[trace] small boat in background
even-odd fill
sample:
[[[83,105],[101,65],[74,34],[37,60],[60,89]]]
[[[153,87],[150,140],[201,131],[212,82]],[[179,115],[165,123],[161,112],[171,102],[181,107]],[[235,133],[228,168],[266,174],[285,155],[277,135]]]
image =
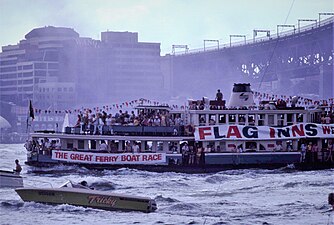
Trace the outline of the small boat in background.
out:
[[[134,211],[141,211],[146,213],[155,211],[157,207],[155,200],[145,197],[140,197],[114,193],[106,191],[101,191],[90,189],[89,187],[78,184],[75,184],[69,181],[64,184],[58,188],[18,188],[14,190],[16,191],[23,201],[30,202],[34,202],[50,204],[66,204],[78,206],[88,207],[113,211],[113,210]]]
[[[18,174],[12,171],[0,170],[0,188],[7,187],[12,187],[14,188],[23,187],[23,178]]]

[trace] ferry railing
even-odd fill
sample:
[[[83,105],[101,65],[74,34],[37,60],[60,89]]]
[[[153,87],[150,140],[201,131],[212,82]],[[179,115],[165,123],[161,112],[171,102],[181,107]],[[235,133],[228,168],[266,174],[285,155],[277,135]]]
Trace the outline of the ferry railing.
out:
[[[87,134],[92,135],[96,134],[109,135],[114,135],[147,136],[153,135],[154,136],[191,136],[192,132],[189,128],[189,126],[178,125],[170,126],[145,126],[123,125],[110,125],[112,126],[104,125],[83,125],[80,127],[66,127],[64,134],[72,134],[83,135]]]

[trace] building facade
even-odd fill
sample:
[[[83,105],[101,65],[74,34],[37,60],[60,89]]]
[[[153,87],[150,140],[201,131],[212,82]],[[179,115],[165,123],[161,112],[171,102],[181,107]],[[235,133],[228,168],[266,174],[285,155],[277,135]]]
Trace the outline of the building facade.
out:
[[[80,37],[78,33],[70,28],[48,26],[34,29],[27,34],[18,44],[14,45],[3,46],[0,55],[0,97],[2,102],[9,103],[19,106],[27,106],[30,99],[32,100],[35,108],[51,110],[59,110],[89,105],[110,104],[114,102],[125,101],[142,98],[163,98],[167,96],[169,87],[165,85],[165,81],[160,66],[160,43],[147,43],[138,41],[138,33],[126,32],[101,32],[101,40],[94,40],[90,38]],[[3,115],[5,111],[0,114],[6,118],[10,115]]]

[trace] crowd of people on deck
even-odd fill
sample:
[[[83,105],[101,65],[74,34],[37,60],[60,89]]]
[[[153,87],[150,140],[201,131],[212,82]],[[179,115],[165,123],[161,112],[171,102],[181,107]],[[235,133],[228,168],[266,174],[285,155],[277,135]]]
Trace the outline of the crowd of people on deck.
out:
[[[314,163],[319,162],[317,161],[326,162],[333,162],[334,160],[333,143],[330,141],[328,141],[327,145],[320,149],[319,148],[317,144],[312,142],[306,143],[302,143],[300,147],[301,155],[301,162]]]
[[[140,111],[140,113],[136,116],[133,110],[130,114],[128,111],[122,112],[124,111],[120,110],[115,115],[107,114],[104,110],[102,113],[98,112],[99,113],[94,113],[89,109],[84,113],[78,114],[76,123],[75,127],[85,128],[94,127],[94,134],[98,132],[98,127],[105,125],[110,126],[114,125],[149,126],[180,126],[184,125],[181,116],[177,114],[174,118],[166,111],[152,110],[148,112],[144,112],[144,110]]]
[[[203,147],[198,144],[193,145],[185,142],[181,147],[182,160],[181,164],[184,165],[204,165],[205,163],[205,154],[208,153],[212,153],[216,152],[216,150],[215,151],[214,146],[208,145],[205,147]],[[218,148],[217,151],[218,151],[220,151],[220,146],[216,147]]]
[[[324,124],[329,124],[334,123],[334,115],[332,113],[328,113],[326,114],[322,114],[320,120],[321,123]]]
[[[40,141],[36,140],[27,140],[24,146],[27,150],[29,152],[35,153],[35,152],[39,154],[50,155],[51,151],[54,150],[61,150],[61,144],[59,140],[51,140],[51,141],[47,138],[43,138],[45,139],[40,139]]]

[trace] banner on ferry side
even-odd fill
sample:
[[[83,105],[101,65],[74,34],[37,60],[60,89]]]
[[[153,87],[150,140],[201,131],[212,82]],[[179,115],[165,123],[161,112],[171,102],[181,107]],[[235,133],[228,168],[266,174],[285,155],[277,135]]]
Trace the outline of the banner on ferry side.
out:
[[[195,140],[198,141],[231,140],[264,140],[287,139],[314,138],[334,138],[334,124],[325,124],[303,123],[293,125],[284,127],[255,126],[235,125],[221,125],[205,126],[195,127]]]
[[[80,152],[76,151],[71,151],[53,150],[52,153],[52,159],[55,160],[70,162],[75,163],[99,164],[139,164],[162,164],[166,163],[166,153],[121,153],[117,154],[107,153]]]

